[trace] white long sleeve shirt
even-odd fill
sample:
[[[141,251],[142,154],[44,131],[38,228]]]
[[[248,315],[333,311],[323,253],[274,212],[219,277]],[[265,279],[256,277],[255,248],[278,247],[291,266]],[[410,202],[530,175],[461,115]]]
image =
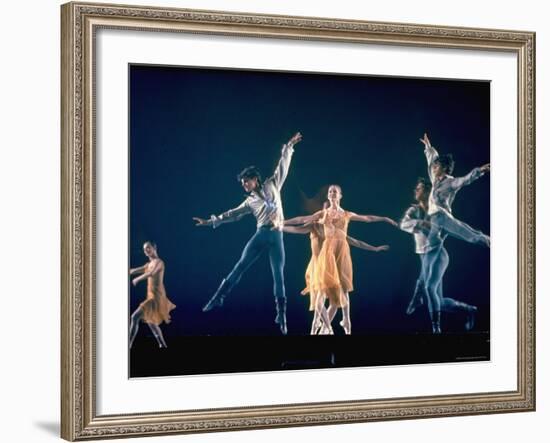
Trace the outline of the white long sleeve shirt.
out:
[[[432,172],[432,165],[439,157],[437,150],[431,146],[426,146],[425,150],[425,154],[428,166],[428,172],[432,185],[432,189],[429,198],[429,202],[428,215],[432,215],[440,211],[447,213],[447,215],[452,216],[451,206],[455,198],[456,194],[463,186],[468,185],[485,174],[480,168],[475,168],[465,176],[461,177],[453,177],[449,175],[444,175],[437,179]]]
[[[281,229],[284,221],[284,216],[280,192],[288,174],[293,152],[294,152],[293,144],[290,143],[283,145],[281,157],[273,175],[264,181],[260,188],[254,191],[238,206],[219,215],[212,215],[209,222],[214,228],[218,227],[220,224],[239,220],[247,214],[252,213],[257,221],[257,227],[266,226],[274,226]]]
[[[436,235],[429,236],[430,230],[424,226],[424,222],[430,222],[430,216],[424,211],[420,205],[414,204],[408,208],[400,222],[399,226],[401,230],[413,234],[415,243],[415,254],[424,254],[440,246],[443,240],[439,231]]]

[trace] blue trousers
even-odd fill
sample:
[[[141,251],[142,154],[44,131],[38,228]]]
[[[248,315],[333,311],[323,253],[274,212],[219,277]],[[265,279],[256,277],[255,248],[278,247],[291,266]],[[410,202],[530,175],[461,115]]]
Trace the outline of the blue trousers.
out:
[[[472,308],[466,304],[447,297],[443,297],[443,291],[442,287],[443,277],[449,263],[449,257],[447,252],[442,243],[438,248],[424,254],[419,254],[421,262],[421,271],[420,276],[417,282],[417,290],[422,289],[418,286],[423,286],[426,296],[430,316],[434,321],[434,314],[442,311],[449,312],[466,311]]]
[[[286,300],[284,281],[284,274],[285,254],[283,238],[283,233],[280,231],[272,230],[271,227],[259,227],[256,232],[247,243],[239,260],[225,279],[223,292],[226,296],[236,286],[245,272],[260,256],[264,251],[268,251],[273,280],[274,285],[273,288],[275,299],[280,302]]]
[[[472,243],[477,243],[489,246],[490,238],[481,232],[474,229],[466,223],[456,219],[443,211],[439,211],[431,216],[430,221],[431,227],[429,236],[448,234],[456,238]]]

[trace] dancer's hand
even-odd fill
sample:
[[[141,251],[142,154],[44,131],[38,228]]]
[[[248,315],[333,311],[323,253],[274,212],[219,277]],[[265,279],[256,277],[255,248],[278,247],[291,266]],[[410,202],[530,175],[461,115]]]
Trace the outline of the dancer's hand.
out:
[[[209,221],[201,218],[195,217],[193,217],[193,219],[196,223],[195,226],[207,226]]]
[[[390,224],[394,226],[394,227],[398,227],[398,223],[392,219],[387,217],[385,217],[384,220],[385,221]]]
[[[389,250],[391,248],[387,245],[380,245],[382,246],[375,247],[374,252],[378,252],[385,251]]]
[[[133,286],[137,286],[137,284],[138,284],[140,280],[139,277],[137,277],[133,279],[132,282]]]
[[[480,168],[481,172],[489,172],[490,170],[490,163],[488,163],[486,164],[481,166]]]
[[[300,132],[297,132],[288,142],[288,144],[294,145],[298,143],[302,140],[302,136]]]
[[[426,133],[425,132],[423,138],[420,139],[420,142],[423,143],[426,148],[427,148],[431,147],[431,143]]]

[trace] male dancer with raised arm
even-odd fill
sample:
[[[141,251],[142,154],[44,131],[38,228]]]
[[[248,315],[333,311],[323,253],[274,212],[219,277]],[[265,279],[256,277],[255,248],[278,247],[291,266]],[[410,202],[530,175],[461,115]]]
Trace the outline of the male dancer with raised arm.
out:
[[[428,214],[431,218],[431,228],[430,235],[440,235],[440,230],[459,239],[472,243],[477,243],[490,247],[490,237],[474,229],[465,223],[453,217],[451,206],[457,193],[461,188],[474,182],[490,170],[490,164],[488,163],[474,169],[464,177],[453,177],[454,161],[451,154],[440,156],[438,152],[431,144],[426,133],[420,141],[425,145],[424,151],[428,166],[428,172],[432,186],[429,198]]]
[[[465,330],[471,330],[474,325],[477,308],[459,301],[443,296],[443,277],[449,263],[449,256],[443,244],[445,238],[441,236],[440,232],[430,236],[431,224],[428,212],[428,201],[431,190],[431,185],[425,178],[419,178],[414,191],[415,203],[409,207],[400,223],[400,228],[404,231],[414,235],[415,245],[415,252],[420,258],[421,268],[413,296],[406,310],[407,314],[412,314],[425,299],[432,324],[432,333],[441,334],[441,312],[466,312]]]
[[[279,326],[282,334],[286,335],[287,331],[286,312],[286,299],[283,273],[285,261],[285,255],[282,230],[284,217],[280,192],[288,173],[295,144],[302,140],[302,136],[298,131],[282,148],[282,154],[273,175],[262,182],[260,171],[255,166],[248,166],[238,175],[238,179],[248,196],[240,205],[217,216],[213,214],[209,219],[193,218],[198,226],[211,226],[216,229],[220,224],[237,221],[247,214],[252,213],[256,219],[257,230],[244,247],[241,257],[232,270],[221,283],[214,295],[203,308],[204,312],[223,305],[225,298],[232,290],[239,281],[244,273],[258,258],[264,250],[268,252],[274,284],[274,293],[277,313],[275,321]]]

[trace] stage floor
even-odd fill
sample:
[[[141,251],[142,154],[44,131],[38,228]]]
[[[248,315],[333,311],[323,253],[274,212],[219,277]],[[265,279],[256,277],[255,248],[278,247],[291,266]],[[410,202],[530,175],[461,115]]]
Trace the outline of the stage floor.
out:
[[[489,332],[477,332],[435,335],[429,334],[390,335],[276,336],[205,336],[167,337],[168,348],[159,349],[153,337],[143,336],[137,338],[130,353],[129,377],[175,376],[181,375],[290,370],[398,365],[474,361],[488,361],[490,357],[490,337]]]

